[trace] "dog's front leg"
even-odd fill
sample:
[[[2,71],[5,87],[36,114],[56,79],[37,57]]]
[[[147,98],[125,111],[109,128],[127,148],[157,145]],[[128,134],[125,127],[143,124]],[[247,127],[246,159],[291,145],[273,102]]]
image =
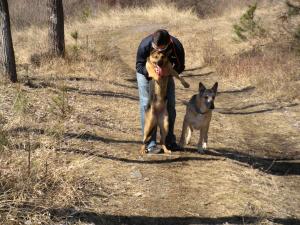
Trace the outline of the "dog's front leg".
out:
[[[207,149],[208,133],[208,128],[210,127],[206,126],[208,127],[202,127],[200,130],[200,138],[198,144],[198,152],[201,153],[205,153],[203,152]]]
[[[188,124],[186,118],[184,118],[182,129],[181,137],[180,140],[179,145],[181,149],[184,149],[185,143],[186,145],[186,139],[188,128]]]
[[[193,130],[191,126],[188,126],[187,130],[186,143],[188,146],[190,144],[191,138],[191,137]]]
[[[145,114],[145,120],[144,131],[143,144],[140,151],[141,154],[145,154],[146,152],[146,145],[149,141],[150,140],[154,130],[157,125],[157,121],[152,108],[150,108]]]
[[[186,88],[189,88],[190,86],[190,84],[188,83],[180,76],[179,75],[174,69],[171,65],[170,63],[169,67],[170,75],[175,77],[176,79],[180,80],[181,84]]]
[[[167,134],[168,134],[168,125],[169,127],[168,118],[168,113],[166,107],[165,109],[159,116],[159,121],[158,123],[160,128],[161,134],[161,145],[164,152],[164,153],[171,154],[171,151],[168,149],[167,148],[165,143]]]
[[[198,147],[197,150],[198,148],[198,153],[204,153],[203,148],[202,150],[203,136],[203,132],[201,127],[200,131],[200,135],[198,143]]]
[[[204,132],[203,137],[202,149],[204,150],[207,150],[208,136],[208,132],[209,126],[203,128],[203,134]]]

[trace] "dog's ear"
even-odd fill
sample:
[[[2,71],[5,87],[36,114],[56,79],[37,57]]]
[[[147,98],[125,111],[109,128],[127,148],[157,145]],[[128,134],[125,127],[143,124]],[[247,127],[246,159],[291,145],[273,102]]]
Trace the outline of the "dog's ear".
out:
[[[217,82],[213,85],[212,90],[215,92],[213,93],[217,93],[218,86],[218,82]]]
[[[201,83],[203,82],[199,82],[199,91],[200,95],[202,95],[206,89],[206,87]]]

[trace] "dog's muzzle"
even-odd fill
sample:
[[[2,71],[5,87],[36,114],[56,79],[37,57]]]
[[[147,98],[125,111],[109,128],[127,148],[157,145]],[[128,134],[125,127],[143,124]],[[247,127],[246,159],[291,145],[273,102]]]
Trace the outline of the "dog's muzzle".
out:
[[[155,69],[155,71],[159,77],[162,77],[167,75],[167,73],[165,69],[158,66],[156,66]]]
[[[206,107],[209,109],[214,109],[215,108],[214,103],[213,101],[209,102],[206,102]]]
[[[162,67],[163,65],[163,60],[159,60],[157,63],[157,66]]]

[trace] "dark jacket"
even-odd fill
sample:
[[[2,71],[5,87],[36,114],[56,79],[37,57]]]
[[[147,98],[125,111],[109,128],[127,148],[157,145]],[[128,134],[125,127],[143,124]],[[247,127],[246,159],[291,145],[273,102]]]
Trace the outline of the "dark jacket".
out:
[[[145,66],[146,64],[147,58],[150,56],[150,52],[152,48],[152,35],[148,36],[142,40],[138,48],[136,60],[136,72],[143,74],[148,80],[148,73]],[[174,69],[180,74],[185,68],[185,54],[184,49],[182,45],[178,39],[172,36],[171,35],[171,40],[172,40],[166,51],[172,49],[172,52],[169,57],[170,62],[174,65]]]

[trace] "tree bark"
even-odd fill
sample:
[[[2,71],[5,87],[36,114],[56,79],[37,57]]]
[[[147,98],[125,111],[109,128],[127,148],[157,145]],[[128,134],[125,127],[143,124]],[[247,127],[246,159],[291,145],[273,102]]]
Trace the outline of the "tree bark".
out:
[[[48,36],[49,40],[49,51],[52,55],[64,57],[65,51],[64,29],[64,14],[62,0],[48,0],[49,25],[49,32]]]
[[[17,80],[16,65],[12,39],[10,25],[10,19],[8,5],[7,0],[0,0],[0,40],[1,38],[0,49],[1,55],[0,57],[1,63],[3,66],[3,72],[12,82],[16,82]]]

